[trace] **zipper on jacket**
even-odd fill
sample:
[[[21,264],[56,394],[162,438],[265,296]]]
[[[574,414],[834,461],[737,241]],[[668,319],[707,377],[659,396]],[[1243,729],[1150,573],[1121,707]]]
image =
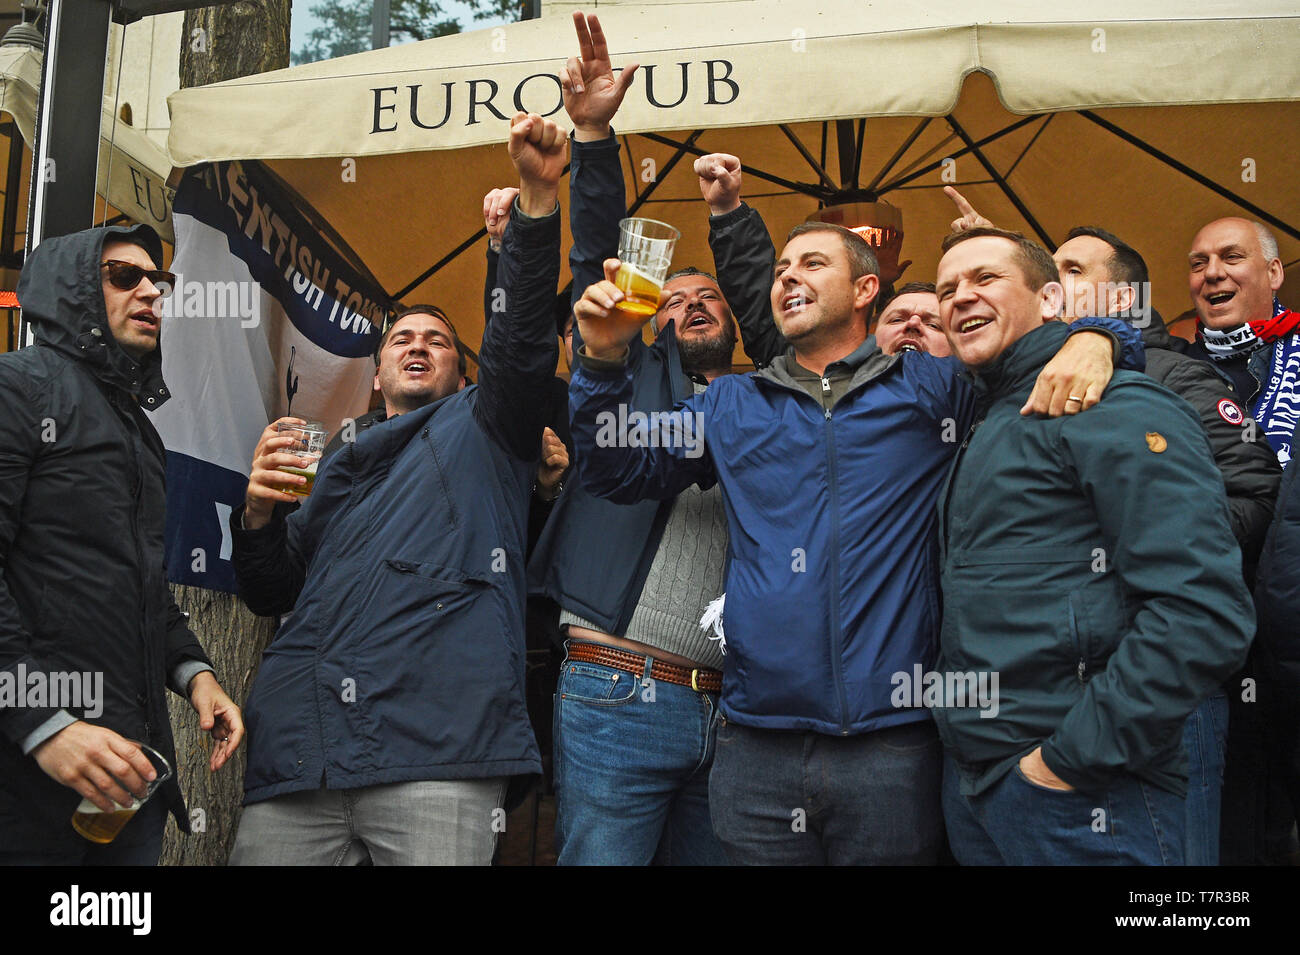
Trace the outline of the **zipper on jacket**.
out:
[[[946,483],[941,496],[941,500],[940,555],[941,565],[940,570],[942,574],[942,564],[947,559],[952,495],[956,488],[958,472],[966,451],[975,432],[984,419],[982,417],[972,422],[962,442],[954,455]]]
[[[832,571],[830,579],[831,660],[832,672],[840,714],[840,736],[849,736],[847,699],[843,682],[841,621],[840,617],[839,502],[835,450],[833,432],[832,412],[828,407],[825,412],[825,428],[831,504],[831,547]],[[829,394],[829,379],[823,378],[824,394]]]
[[[823,405],[824,413],[827,457],[832,514],[831,525],[831,543],[832,577],[830,614],[831,618],[831,663],[840,715],[840,736],[850,735],[847,723],[847,700],[842,679],[839,586],[839,507],[832,426],[832,411]],[[796,396],[796,400],[803,398],[814,400],[807,390],[757,375],[754,380],[764,382]],[[851,395],[877,377],[873,376],[846,391],[841,400],[847,400]],[[829,378],[823,375],[823,396],[829,395]]]
[[[1067,601],[1071,640],[1075,651],[1078,656],[1076,675],[1080,685],[1086,684],[1086,663],[1083,650],[1079,636],[1073,598],[1069,597]]]
[[[139,571],[138,585],[140,590],[138,608],[141,632],[141,647],[144,670],[143,702],[145,735],[148,742],[154,743],[151,718],[154,701],[153,676],[155,665],[148,610],[148,565],[144,555],[141,528],[141,500],[144,490],[145,477],[142,459],[136,444],[137,438],[142,438],[139,425],[119,388],[113,388],[107,395],[108,402],[125,434],[124,448],[131,465],[131,487],[132,542]],[[166,662],[164,658],[162,665],[165,671]]]

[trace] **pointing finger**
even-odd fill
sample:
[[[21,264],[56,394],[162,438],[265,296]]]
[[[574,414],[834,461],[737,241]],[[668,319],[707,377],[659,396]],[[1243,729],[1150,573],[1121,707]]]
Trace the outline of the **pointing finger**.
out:
[[[964,217],[977,215],[973,207],[958,190],[951,186],[945,186],[943,190],[948,197],[952,200]]]

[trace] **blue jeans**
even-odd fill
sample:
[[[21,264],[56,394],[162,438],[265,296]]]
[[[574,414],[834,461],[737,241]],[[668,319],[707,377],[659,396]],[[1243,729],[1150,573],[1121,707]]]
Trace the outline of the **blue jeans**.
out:
[[[1124,777],[1104,792],[1056,791],[1031,783],[1016,766],[989,789],[973,798],[960,793],[957,767],[949,754],[944,763],[943,798],[944,817],[953,854],[960,865],[1182,865],[1186,814],[1185,799],[1132,777]]]
[[[937,863],[942,839],[942,816],[940,804],[941,746],[934,723],[928,718],[855,736],[839,737],[803,731],[758,729],[724,721],[718,732],[717,755],[710,782],[714,827],[733,864],[776,865],[929,865]]]
[[[562,666],[555,704],[554,765],[557,806],[556,833],[559,865],[723,865],[726,861],[710,823],[707,787],[717,725],[716,696],[659,680],[644,686],[642,676],[598,664],[566,660]]]
[[[1228,720],[1228,703],[1224,693],[1219,693],[1202,702],[1185,723],[1184,742],[1189,762],[1185,856],[1186,865],[1217,866],[1219,861],[1221,793],[1223,778]]]

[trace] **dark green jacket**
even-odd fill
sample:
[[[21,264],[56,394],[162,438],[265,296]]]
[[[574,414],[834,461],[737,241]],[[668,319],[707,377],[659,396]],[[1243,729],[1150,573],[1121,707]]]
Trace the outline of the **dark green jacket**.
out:
[[[1186,758],[1181,745],[1184,721],[1244,660],[1254,632],[1254,611],[1241,574],[1241,554],[1231,529],[1223,484],[1201,425],[1189,405],[1141,374],[1117,371],[1098,406],[1075,416],[1047,419],[1019,415],[1037,376],[1069,331],[1057,321],[1026,334],[974,379],[980,403],[976,426],[956,457],[940,506],[943,614],[939,672],[997,674],[997,708],[945,705],[933,710],[942,736],[961,769],[963,793],[976,794],[991,786],[1040,743],[1047,767],[1076,788],[1095,791],[1127,773],[1179,794],[1186,789]]]

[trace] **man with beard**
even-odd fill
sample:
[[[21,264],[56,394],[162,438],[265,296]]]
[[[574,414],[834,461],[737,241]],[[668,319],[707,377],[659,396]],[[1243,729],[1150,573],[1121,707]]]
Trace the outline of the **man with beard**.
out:
[[[530,589],[559,603],[567,650],[556,698],[554,749],[559,864],[723,864],[726,859],[711,827],[707,792],[716,732],[722,653],[698,626],[708,603],[721,594],[728,535],[720,493],[712,482],[688,488],[671,500],[621,506],[594,497],[577,482],[570,482],[559,498],[530,562]],[[636,68],[631,65],[615,80],[598,20],[575,15],[582,57],[569,59],[562,76],[565,105],[574,126],[570,180],[573,286],[579,293],[601,277],[601,261],[617,253],[619,221],[626,209],[618,143],[609,125]],[[669,275],[654,323],[655,341],[646,346],[638,333],[630,348],[634,383],[628,413],[664,411],[730,373],[737,332],[732,313],[713,275],[690,267]],[[574,352],[583,344],[575,331]]]
[[[538,549],[555,561],[540,565],[562,610],[560,621],[569,641],[558,690],[555,741],[558,857],[561,864],[721,864],[724,860],[710,826],[707,798],[722,661],[720,648],[701,631],[698,623],[711,600],[721,594],[728,533],[718,488],[696,485],[664,504],[648,508],[625,508],[592,498],[580,487],[566,491]],[[734,320],[713,276],[693,268],[674,273],[665,283],[666,300],[655,317],[656,343],[638,348],[637,372],[644,388],[665,387],[673,394],[700,394],[717,378],[729,374],[737,336]],[[668,410],[674,402],[634,401],[631,410]],[[570,194],[578,191],[582,177],[574,175]],[[644,534],[632,531],[633,523],[646,523]]]

